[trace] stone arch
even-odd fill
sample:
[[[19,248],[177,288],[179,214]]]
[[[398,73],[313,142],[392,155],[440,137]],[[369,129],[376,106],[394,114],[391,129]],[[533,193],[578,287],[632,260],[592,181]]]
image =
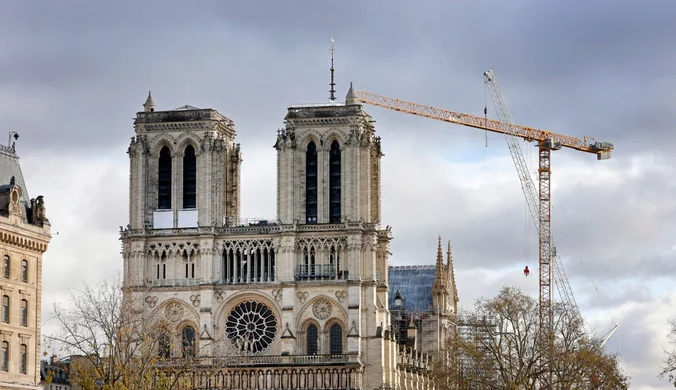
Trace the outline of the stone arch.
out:
[[[314,318],[306,318],[299,326],[296,330],[297,338],[297,350],[302,352],[304,354],[310,354],[307,348],[308,346],[308,330],[311,325],[315,326],[317,330],[317,354],[320,354],[322,352],[321,347],[321,337],[322,327],[318,320]]]
[[[304,305],[300,308],[296,323],[297,330],[299,329],[302,323],[309,319],[316,319],[319,323],[324,325],[321,329],[325,328],[325,324],[333,318],[341,319],[343,323],[347,323],[348,316],[347,313],[340,303],[326,295],[321,294],[311,299]],[[313,305],[320,300],[325,300],[331,303],[332,307],[331,315],[326,320],[318,319],[313,313]]]
[[[314,141],[317,148],[317,150],[321,150],[323,143],[323,138],[317,130],[309,129],[304,132],[303,136],[298,144],[302,151],[307,151],[308,144],[312,141]]]
[[[183,133],[175,139],[176,144],[177,142],[176,152],[178,156],[183,156],[185,148],[189,145],[193,146],[195,152],[196,157],[201,153],[200,142],[199,137],[193,133]]]
[[[183,334],[184,330],[188,327],[191,327],[193,331],[193,339],[194,345],[191,347],[194,348],[194,355],[197,356],[199,355],[198,351],[199,347],[199,328],[198,324],[188,318],[179,322],[176,326],[175,343],[177,351],[177,356],[184,356],[186,345],[184,345]]]
[[[323,149],[327,151],[330,150],[331,145],[333,141],[337,141],[340,147],[340,151],[344,150],[345,144],[346,143],[344,135],[339,129],[332,129],[325,135],[325,141],[323,145]]]
[[[193,306],[180,299],[174,298],[170,298],[158,305],[158,306],[151,314],[151,318],[160,321],[164,320],[171,324],[171,328],[175,331],[177,325],[185,321],[191,321],[194,323],[199,323],[199,315],[196,311]],[[175,304],[180,306],[182,311],[180,317],[173,321],[172,322],[171,314],[167,317],[167,306]]]
[[[274,335],[269,342],[265,341],[265,347],[260,350],[247,352],[257,355],[268,354],[280,354],[281,352],[278,340],[283,331],[283,327],[281,309],[275,301],[269,297],[261,293],[250,290],[244,290],[228,297],[214,313],[217,335],[211,335],[218,339],[223,339],[222,348],[222,352],[229,354],[234,354],[243,353],[243,349],[247,345],[242,345],[232,341],[228,333],[228,318],[232,313],[235,318],[238,312],[246,302],[254,302],[263,305],[267,308],[274,318]]]
[[[347,345],[347,336],[348,330],[346,326],[346,322],[336,317],[332,317],[327,319],[323,330],[323,334],[325,342],[324,348],[327,353],[331,353],[331,348],[332,328],[336,325],[340,327],[341,333],[341,347],[340,354],[343,354]]]
[[[162,148],[166,146],[169,150],[172,157],[176,155],[176,140],[172,135],[162,133],[156,136],[149,142],[150,146],[150,153],[153,158],[159,158],[159,155]]]

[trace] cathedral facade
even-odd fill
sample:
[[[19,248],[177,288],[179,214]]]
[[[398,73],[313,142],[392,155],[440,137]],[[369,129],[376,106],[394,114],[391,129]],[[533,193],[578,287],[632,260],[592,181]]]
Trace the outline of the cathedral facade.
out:
[[[350,88],[345,102],[290,107],[274,144],[277,154],[277,220],[250,220],[240,217],[240,169],[242,158],[233,121],[212,109],[199,109],[188,105],[171,111],[156,111],[151,95],[135,118],[135,134],[129,146],[130,170],[129,225],[122,230],[125,287],[143,299],[143,313],[147,320],[161,322],[172,331],[163,352],[169,357],[180,357],[197,349],[199,357],[218,358],[223,367],[211,388],[351,388],[427,388],[432,385],[427,372],[436,347],[425,351],[399,344],[389,310],[388,258],[391,228],[381,226],[381,143],[371,119]],[[452,325],[454,305],[436,304],[436,338]],[[454,290],[448,288],[449,274],[446,270],[437,276],[444,280],[435,291],[434,302],[454,302]]]

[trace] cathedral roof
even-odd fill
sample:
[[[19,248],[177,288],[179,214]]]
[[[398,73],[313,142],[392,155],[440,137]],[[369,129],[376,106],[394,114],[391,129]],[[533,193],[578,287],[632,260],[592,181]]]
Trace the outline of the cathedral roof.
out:
[[[432,287],[435,277],[435,266],[431,265],[423,265],[421,266],[389,266],[388,273],[388,279],[390,291],[398,291],[403,298],[406,310],[419,311],[426,311],[432,309]],[[395,294],[390,294],[389,299],[388,306],[393,308]]]

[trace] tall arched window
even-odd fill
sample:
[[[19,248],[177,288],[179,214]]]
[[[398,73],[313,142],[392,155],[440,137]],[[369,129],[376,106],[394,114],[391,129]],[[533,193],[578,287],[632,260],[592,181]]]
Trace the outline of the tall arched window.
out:
[[[3,295],[2,300],[2,322],[9,323],[9,319],[10,307],[9,308],[10,303],[10,299],[8,295]]]
[[[337,141],[333,141],[330,148],[329,163],[329,182],[330,192],[329,196],[330,212],[330,223],[339,223],[341,220],[341,152],[339,143]]]
[[[318,352],[318,329],[314,324],[310,324],[307,328],[306,351],[307,355],[316,355]]]
[[[24,282],[28,282],[28,261],[26,260],[22,260],[21,266],[22,264],[21,273],[22,281]]]
[[[330,328],[330,354],[335,355],[343,353],[343,348],[342,344],[343,340],[342,333],[342,327],[338,324],[333,324]]]
[[[19,369],[20,373],[26,374],[27,372],[27,345],[25,344],[21,344],[20,346],[20,350]]]
[[[195,150],[192,145],[188,145],[185,150],[183,161],[183,209],[191,209],[196,208],[196,193],[197,189],[196,182],[196,161]]]
[[[9,344],[6,340],[2,342],[0,361],[0,369],[3,371],[8,371],[9,361]]]
[[[158,357],[165,359],[169,359],[171,356],[171,343],[170,338],[168,333],[168,329],[163,328],[159,331],[158,338]]]
[[[182,337],[183,357],[194,357],[196,352],[195,337],[195,331],[193,327],[188,325],[188,326],[184,327],[182,333]]]
[[[172,167],[171,155],[168,147],[165,146],[161,149],[158,164],[158,209],[171,209],[171,189]]]
[[[5,278],[9,278],[10,276],[10,258],[8,255],[4,255],[3,260],[3,275]]]
[[[306,154],[306,223],[317,223],[317,150],[314,142],[309,142]]]
[[[20,322],[21,326],[28,326],[28,302],[26,299],[22,299],[21,301],[20,316]]]

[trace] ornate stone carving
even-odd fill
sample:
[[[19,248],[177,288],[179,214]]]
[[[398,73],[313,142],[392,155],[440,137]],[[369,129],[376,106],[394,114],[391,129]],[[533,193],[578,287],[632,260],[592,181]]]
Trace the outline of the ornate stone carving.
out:
[[[313,308],[313,313],[315,317],[321,320],[327,319],[331,315],[332,311],[332,303],[328,300],[324,299],[320,299],[314,303]]]
[[[347,297],[348,294],[347,291],[336,291],[335,295],[336,297],[341,303],[344,302]]]
[[[272,310],[262,303],[255,301],[245,301],[234,307],[227,317],[226,326],[226,334],[232,343],[239,352],[246,355],[262,353],[270,347],[275,339],[277,334],[277,319]]]
[[[308,300],[309,294],[308,292],[299,292],[297,293],[297,297],[302,305],[303,304]]]
[[[214,295],[215,295],[216,300],[218,303],[222,303],[225,298],[226,293],[224,292],[226,291],[216,291]]]
[[[199,307],[200,303],[200,295],[198,294],[194,295],[191,295],[190,298],[191,301],[195,307]]]
[[[18,187],[14,187],[14,188],[11,192],[10,196],[9,209],[9,214],[18,216],[23,218],[23,213],[22,208],[20,203],[21,193]],[[14,179],[12,176],[12,180]]]
[[[166,306],[165,311],[165,315],[168,320],[172,322],[176,322],[180,320],[183,316],[184,311],[183,307],[180,303],[176,302],[171,302]]]
[[[272,291],[272,295],[277,302],[281,301],[283,297],[283,290],[281,289],[276,289]]]
[[[147,303],[150,308],[154,308],[156,305],[158,301],[158,300],[157,296],[149,296],[145,298],[145,302]]]
[[[33,217],[33,223],[40,226],[46,223],[50,223],[46,217],[46,209],[44,205],[44,197],[41,195],[36,198],[31,199],[31,206]]]

